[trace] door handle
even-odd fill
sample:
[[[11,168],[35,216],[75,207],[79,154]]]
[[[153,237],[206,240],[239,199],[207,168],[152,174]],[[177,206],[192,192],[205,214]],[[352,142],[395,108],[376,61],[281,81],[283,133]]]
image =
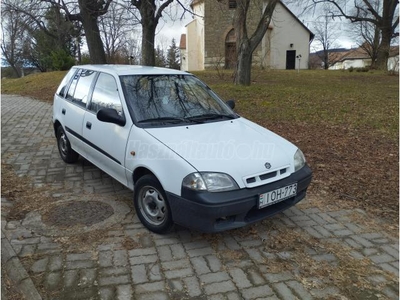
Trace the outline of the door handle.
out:
[[[62,109],[62,114],[65,115],[66,114],[66,110],[64,109]]]
[[[87,122],[86,124],[86,128],[91,129],[92,123],[91,122]]]

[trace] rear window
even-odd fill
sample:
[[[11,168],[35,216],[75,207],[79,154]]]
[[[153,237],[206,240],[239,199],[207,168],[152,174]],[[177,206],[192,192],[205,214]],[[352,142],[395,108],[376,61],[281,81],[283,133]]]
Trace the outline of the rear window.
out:
[[[89,70],[84,70],[80,69],[74,77],[68,90],[66,97],[66,99],[71,101],[81,106],[85,107],[88,100],[90,89],[94,79],[97,73],[93,71]]]
[[[67,88],[70,82],[72,77],[73,77],[77,70],[78,69],[71,69],[66,75],[63,79],[61,83],[56,92],[56,94],[62,97],[65,97],[66,95]]]

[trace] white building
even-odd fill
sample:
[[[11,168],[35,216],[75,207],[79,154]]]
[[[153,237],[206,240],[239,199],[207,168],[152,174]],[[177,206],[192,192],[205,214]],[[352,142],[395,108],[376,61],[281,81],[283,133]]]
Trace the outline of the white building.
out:
[[[371,66],[372,60],[366,50],[361,47],[352,49],[342,53],[341,57],[337,58],[337,60],[328,68],[331,70],[346,70],[352,68],[365,68]],[[387,66],[389,71],[399,72],[399,46],[394,46],[390,48],[389,58]]]
[[[195,14],[194,18],[186,27],[186,34],[182,36],[180,44],[181,52],[181,70],[193,71],[219,67],[230,68],[234,67],[237,59],[235,33],[233,25],[233,21],[236,5],[236,0],[194,0],[191,5]],[[264,68],[281,69],[297,69],[300,63],[300,69],[308,69],[309,47],[314,35],[282,2],[277,3],[269,28],[260,44],[253,55],[253,64]],[[256,27],[268,0],[258,0],[252,1],[248,14],[249,37]]]

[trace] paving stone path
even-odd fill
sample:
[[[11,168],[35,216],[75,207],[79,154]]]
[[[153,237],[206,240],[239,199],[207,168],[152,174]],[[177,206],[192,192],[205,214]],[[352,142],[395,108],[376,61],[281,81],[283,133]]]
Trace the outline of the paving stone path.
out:
[[[2,267],[17,289],[28,299],[249,299],[398,299],[399,250],[398,237],[388,235],[377,227],[372,230],[354,219],[355,214],[363,218],[369,218],[362,210],[325,210],[320,207],[297,206],[271,219],[252,226],[215,235],[203,234],[178,227],[169,235],[155,235],[146,230],[137,219],[131,201],[132,192],[83,159],[73,165],[66,165],[59,157],[51,123],[52,108],[50,104],[24,97],[3,95],[1,100],[2,146],[2,163],[13,165],[18,176],[28,175],[32,183],[27,189],[50,188],[54,201],[50,216],[39,210],[26,213],[20,220],[9,219],[7,213],[14,203],[2,197]],[[344,281],[339,281],[342,268],[351,273]],[[359,274],[358,269],[367,266],[368,274]],[[75,238],[80,233],[84,241]],[[67,212],[63,215],[60,206]],[[290,239],[292,246],[285,244]]]

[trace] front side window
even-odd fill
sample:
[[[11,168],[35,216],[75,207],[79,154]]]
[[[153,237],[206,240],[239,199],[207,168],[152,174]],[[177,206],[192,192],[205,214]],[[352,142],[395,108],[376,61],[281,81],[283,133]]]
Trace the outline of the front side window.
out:
[[[92,97],[92,100],[88,109],[96,114],[101,108],[112,108],[116,110],[122,116],[122,107],[120,99],[118,92],[118,88],[114,77],[108,74],[104,73],[100,73],[95,85]]]
[[[89,70],[84,70],[80,69],[74,77],[72,82],[69,88],[66,98],[71,101],[81,106],[85,107],[87,102],[91,86],[96,74],[96,72]]]
[[[207,119],[214,119],[235,118],[234,113],[219,99],[217,95],[196,77],[189,75],[149,75],[143,76],[130,75],[126,76],[121,76],[121,82],[126,100],[131,106],[137,122],[140,122],[172,119],[171,120],[186,122],[195,121],[204,121]]]

